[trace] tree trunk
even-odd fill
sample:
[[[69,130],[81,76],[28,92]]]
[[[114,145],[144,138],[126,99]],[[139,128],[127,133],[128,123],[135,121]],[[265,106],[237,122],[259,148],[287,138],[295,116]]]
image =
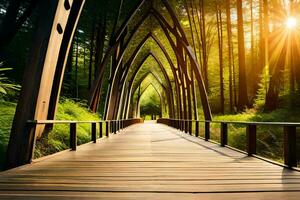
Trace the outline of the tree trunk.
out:
[[[200,36],[201,36],[202,49],[203,67],[204,84],[205,84],[207,91],[209,91],[208,71],[208,62],[207,49],[206,26],[206,21],[204,5],[204,1],[202,0],[199,1],[200,7],[201,18],[200,16],[201,21],[200,26],[201,32]]]
[[[229,77],[229,98],[230,110],[232,113],[233,109],[233,71],[233,52],[232,37],[232,33],[231,14],[231,2],[230,0],[226,0],[226,17],[227,29],[228,55],[228,59]]]
[[[94,46],[95,32],[96,26],[95,28],[96,24],[95,26],[95,20],[92,24],[92,29],[90,41],[90,50],[89,67],[89,74],[88,83],[88,87],[89,91],[91,89],[92,81],[93,66],[94,50]]]
[[[222,27],[223,29],[222,16],[222,12],[219,5],[217,5],[217,9],[216,13],[218,30],[218,38],[219,54],[219,58],[220,76],[220,112],[224,114],[224,104],[225,100],[224,93],[224,85],[223,68],[223,32]]]
[[[238,108],[241,112],[243,110],[249,105],[248,102],[247,82],[246,77],[246,69],[245,54],[244,25],[243,15],[242,0],[237,0],[237,11],[238,31],[238,46],[239,66],[239,92],[238,97],[239,95],[238,102]]]
[[[0,25],[0,52],[8,45],[9,45],[17,33],[18,31],[24,23],[32,14],[37,5],[38,1],[39,0],[31,0],[28,7],[23,11],[21,16],[18,16],[21,8],[20,9],[22,0],[10,0],[9,3],[8,7],[7,7],[5,16],[3,17],[2,22]]]

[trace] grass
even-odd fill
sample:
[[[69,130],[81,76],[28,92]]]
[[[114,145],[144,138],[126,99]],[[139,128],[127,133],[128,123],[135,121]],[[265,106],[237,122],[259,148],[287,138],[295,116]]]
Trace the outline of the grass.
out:
[[[51,154],[60,151],[64,150],[69,148],[69,125],[55,125],[52,131],[43,134],[41,138],[37,140],[36,144],[35,155],[36,158]],[[71,100],[63,100],[59,103],[56,118],[58,120],[66,120],[87,121],[100,120],[100,117],[96,114],[91,113],[84,104],[75,102]],[[16,104],[3,101],[0,101],[0,108],[1,112],[0,119],[0,170],[4,168],[6,153],[7,145],[9,140],[9,136],[14,114],[15,112]],[[78,125],[77,133],[78,143],[79,145],[90,141],[90,125],[86,124]]]
[[[69,125],[58,124],[60,125],[54,125],[53,129],[49,132],[44,133],[42,137],[37,140],[35,152],[35,158],[37,158],[57,152],[64,150],[69,148],[69,137],[70,139],[69,130]],[[63,120],[86,121],[96,121],[100,120],[99,115],[92,113],[88,110],[84,104],[76,103],[71,100],[62,100],[58,106],[56,118],[58,120]],[[77,139],[78,145],[86,143],[91,141],[91,133],[90,135],[91,125],[89,124],[80,124],[77,128]]]
[[[13,119],[15,111],[16,105],[17,104],[13,103],[2,101],[0,99],[0,112],[1,110],[0,119],[0,171],[3,166],[5,162],[6,152],[7,146],[9,139],[9,135],[12,124]]]
[[[259,125],[257,128],[257,154],[264,157],[280,162],[283,162],[283,127],[279,126]],[[265,113],[259,112],[254,109],[250,109],[245,112],[240,114],[234,115],[229,115],[215,116],[213,120],[220,121],[246,121],[269,122],[300,122],[300,112],[297,110],[279,109],[275,111],[269,113]],[[228,124],[228,144],[233,147],[237,148],[244,151],[246,150],[246,129],[245,125],[238,125]],[[211,124],[211,136],[214,140],[218,141],[220,137],[220,124]],[[298,134],[297,133],[300,142],[300,130],[297,130]],[[300,144],[298,141],[298,150],[300,150]],[[300,162],[300,155],[298,159]]]

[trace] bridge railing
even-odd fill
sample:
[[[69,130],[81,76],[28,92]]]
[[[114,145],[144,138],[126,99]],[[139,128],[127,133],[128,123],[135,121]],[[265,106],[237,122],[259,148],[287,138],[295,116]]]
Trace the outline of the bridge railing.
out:
[[[200,123],[204,124],[204,137],[205,141],[211,141],[211,124],[219,124],[220,128],[220,139],[219,146],[233,148],[228,145],[228,125],[237,125],[241,126],[246,127],[246,153],[250,156],[254,156],[271,162],[273,162],[269,160],[261,157],[257,155],[257,126],[263,125],[264,126],[276,126],[282,128],[283,136],[283,152],[284,166],[290,168],[297,167],[297,137],[296,133],[297,127],[300,127],[300,123],[276,122],[251,122],[229,121],[203,121],[195,120],[173,119],[166,119],[158,119],[157,122],[167,125],[182,131],[191,135],[193,134],[193,126],[195,138],[200,136]]]
[[[125,128],[138,123],[143,123],[143,119],[138,118],[136,119],[124,119],[120,120],[92,121],[71,121],[49,120],[36,120],[28,121],[28,126],[32,135],[35,133],[38,126],[44,126],[46,125],[51,126],[60,124],[63,125],[69,125],[70,141],[69,148],[74,151],[77,149],[77,128],[79,124],[90,124],[91,126],[91,141],[95,143],[96,143],[97,139],[97,125],[98,123],[99,131],[99,138],[101,138],[105,135],[107,138],[112,133],[116,134],[117,133]],[[34,144],[32,147],[32,158],[30,162],[32,161],[34,153]],[[105,123],[105,132],[103,129]]]

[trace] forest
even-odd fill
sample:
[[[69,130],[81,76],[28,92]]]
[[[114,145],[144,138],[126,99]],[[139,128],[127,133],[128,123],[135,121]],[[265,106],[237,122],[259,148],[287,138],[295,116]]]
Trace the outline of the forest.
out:
[[[300,122],[300,0],[167,0],[178,19],[190,48],[200,68],[213,120],[281,122]],[[86,0],[72,43],[66,66],[59,104],[55,118],[61,120],[93,120],[106,119],[112,84],[112,75],[116,65],[115,60],[106,57],[116,36],[117,31],[141,0]],[[126,80],[133,88],[127,115],[120,113],[119,118],[130,118],[141,117],[147,120],[170,117],[171,110],[168,99],[168,89],[175,89],[176,85],[171,64],[178,65],[178,60],[169,41],[176,40],[172,35],[168,38],[155,16],[163,16],[166,20],[171,21],[171,17],[161,0],[146,0],[136,14],[127,28],[126,32],[131,33],[123,40],[127,52],[122,59],[122,64],[130,66]],[[5,163],[6,151],[16,107],[19,99],[25,67],[28,65],[39,19],[39,8],[44,1],[32,0],[1,0],[0,5],[0,167]],[[197,119],[205,119],[205,114],[202,108],[201,93],[197,86],[196,74],[192,71],[191,62],[186,60],[187,75],[181,79],[186,88],[186,94],[192,105],[187,105],[185,97],[181,103],[186,107],[192,107],[190,112],[184,116],[174,115],[178,118]],[[282,131],[276,128],[261,127],[258,131],[258,140],[259,154],[277,161],[282,162]],[[52,131],[45,133],[37,142],[35,156],[39,157],[66,149],[69,138],[67,134],[68,127],[57,125]],[[242,141],[245,140],[244,128],[237,125],[229,127],[230,133],[229,144],[243,150]],[[82,125],[79,132],[79,144],[89,141],[89,127]],[[212,130],[216,134],[212,138],[218,141],[219,127],[213,125]],[[97,89],[92,85],[98,80]],[[135,58],[131,57],[135,53],[139,53]],[[165,48],[159,48],[158,43]],[[176,107],[182,107],[177,102]]]

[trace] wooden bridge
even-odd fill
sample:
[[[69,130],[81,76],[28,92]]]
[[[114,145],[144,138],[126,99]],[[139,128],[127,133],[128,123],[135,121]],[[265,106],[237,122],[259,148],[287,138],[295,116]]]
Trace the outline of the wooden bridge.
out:
[[[166,199],[170,200],[177,199],[264,199],[268,200],[285,199],[300,199],[300,172],[296,170],[297,164],[296,133],[300,123],[242,122],[213,122],[208,93],[207,64],[207,52],[206,38],[201,42],[202,54],[197,57],[197,51],[190,42],[187,27],[183,27],[177,13],[168,0],[160,0],[156,2],[145,0],[136,1],[135,5],[122,22],[117,19],[109,40],[103,34],[103,43],[108,43],[102,58],[96,63],[93,83],[89,83],[90,90],[88,101],[89,109],[95,113],[99,110],[99,102],[105,102],[100,98],[106,97],[102,121],[93,122],[55,121],[56,113],[66,69],[74,36],[86,0],[43,0],[37,11],[36,31],[32,47],[28,56],[28,62],[24,70],[22,87],[14,118],[7,150],[7,168],[11,169],[0,174],[0,199],[75,199],[79,198],[94,199]],[[258,125],[278,126],[283,127],[284,165],[276,164],[256,156],[256,129]],[[54,124],[70,124],[70,150],[32,161],[36,140],[53,128]],[[160,119],[159,123],[140,123],[140,97],[151,83],[160,98],[161,115],[171,119]],[[246,152],[240,152],[228,147],[228,127],[230,123],[246,126]],[[91,124],[91,143],[77,147],[77,126],[80,122]],[[221,126],[220,137],[220,144],[210,143],[210,123],[217,123]],[[205,128],[204,141],[199,138],[199,113],[203,113]],[[136,37],[141,28],[149,20],[157,25],[153,30],[143,28],[142,34]],[[153,70],[152,65],[142,70],[148,58],[153,60],[158,66],[158,70]],[[156,88],[151,82],[141,91],[142,84],[150,75],[155,82]],[[158,49],[159,53],[143,47],[150,39],[152,48]],[[242,98],[241,110],[248,103]],[[123,0],[117,15],[124,15],[121,11]],[[103,88],[108,83],[106,95]],[[201,36],[206,32],[203,25]],[[198,13],[199,20],[205,18]],[[166,14],[160,13],[161,8]],[[132,44],[134,38],[138,39]]]
[[[37,160],[31,164],[10,170],[0,174],[0,199],[75,199],[79,198],[90,199],[152,199],[236,199],[299,199],[300,193],[300,172],[275,165],[216,144],[205,141],[165,125],[153,123],[145,123],[130,126],[109,137],[104,137],[94,142],[77,147],[77,151],[66,151]]]

